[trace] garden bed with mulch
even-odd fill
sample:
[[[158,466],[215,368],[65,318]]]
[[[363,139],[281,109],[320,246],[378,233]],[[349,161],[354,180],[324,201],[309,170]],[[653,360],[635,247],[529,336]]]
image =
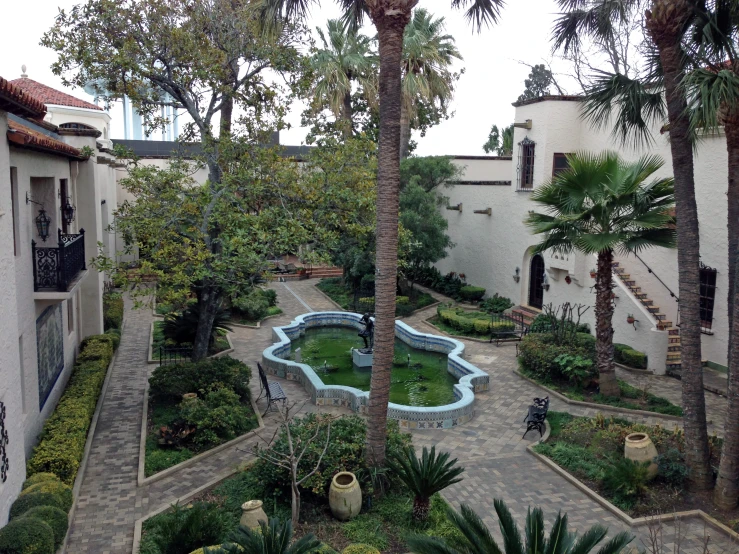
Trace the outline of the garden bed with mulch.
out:
[[[695,510],[701,510],[734,530],[739,530],[739,508],[731,510],[719,510],[713,505],[711,492],[687,492],[687,473],[684,458],[684,432],[676,426],[672,431],[663,427],[631,423],[624,419],[599,415],[594,418],[576,417],[570,414],[550,411],[547,418],[551,431],[548,441],[532,446],[535,452],[546,457],[633,518]],[[625,437],[632,433],[647,433],[658,451],[658,475],[651,480],[647,478],[645,468],[624,458]],[[709,440],[712,465],[717,468],[720,456],[721,440],[711,436]]]

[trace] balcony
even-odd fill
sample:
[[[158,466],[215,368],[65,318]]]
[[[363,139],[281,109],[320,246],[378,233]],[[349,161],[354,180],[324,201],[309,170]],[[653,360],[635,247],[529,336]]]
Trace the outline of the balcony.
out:
[[[84,229],[81,229],[79,234],[64,234],[58,229],[58,245],[54,247],[40,247],[32,240],[33,275],[34,281],[34,292],[41,293],[59,292],[66,293],[70,292],[79,281],[82,274],[86,270],[85,257]]]

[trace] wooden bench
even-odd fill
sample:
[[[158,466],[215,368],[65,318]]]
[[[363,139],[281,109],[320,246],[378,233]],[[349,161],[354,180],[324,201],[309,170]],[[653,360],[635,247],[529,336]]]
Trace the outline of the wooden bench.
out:
[[[545,422],[548,411],[549,401],[549,396],[542,398],[534,398],[533,403],[528,409],[527,415],[524,419],[524,422],[527,423],[527,428],[522,437],[523,439],[530,430],[537,430],[542,437],[545,426]]]
[[[260,381],[260,394],[257,401],[263,397],[267,397],[268,403],[267,408],[262,415],[265,415],[270,409],[272,404],[278,402],[283,402],[283,408],[287,397],[280,384],[277,381],[269,382],[265,373],[260,363],[257,362]]]

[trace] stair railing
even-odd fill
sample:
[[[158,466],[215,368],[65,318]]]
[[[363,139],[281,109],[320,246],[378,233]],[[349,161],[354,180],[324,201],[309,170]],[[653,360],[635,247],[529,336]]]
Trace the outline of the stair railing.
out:
[[[669,293],[672,298],[674,298],[677,303],[677,316],[675,326],[678,327],[680,326],[680,309],[679,298],[666,284],[638,254],[634,253],[635,257],[642,263],[650,274],[652,274]]]

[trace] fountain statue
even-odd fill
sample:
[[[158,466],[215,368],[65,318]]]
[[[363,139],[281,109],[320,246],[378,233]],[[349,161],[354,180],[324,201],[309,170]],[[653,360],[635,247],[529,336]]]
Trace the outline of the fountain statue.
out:
[[[374,321],[369,313],[365,313],[359,321],[364,325],[364,329],[358,333],[358,336],[362,338],[364,342],[364,348],[358,349],[352,348],[352,359],[354,364],[358,367],[371,367],[373,360],[374,332]]]

